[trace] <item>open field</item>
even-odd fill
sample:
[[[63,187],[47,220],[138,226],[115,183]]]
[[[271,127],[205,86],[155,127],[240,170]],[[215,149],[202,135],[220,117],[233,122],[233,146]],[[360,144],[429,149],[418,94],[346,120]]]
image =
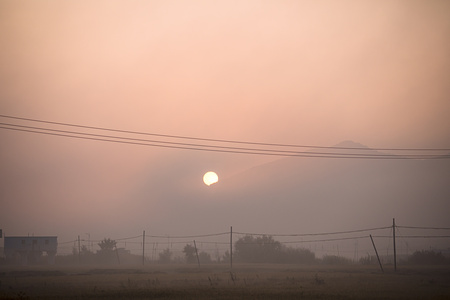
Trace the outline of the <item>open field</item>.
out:
[[[20,267],[0,266],[0,299],[236,299],[410,299],[450,299],[450,266],[425,267],[421,266],[401,266],[396,274],[390,267],[384,274],[375,266],[322,266],[280,265],[235,265],[231,271],[226,265],[210,265],[199,268],[194,265],[151,265],[144,267],[117,267],[113,268],[101,267]]]

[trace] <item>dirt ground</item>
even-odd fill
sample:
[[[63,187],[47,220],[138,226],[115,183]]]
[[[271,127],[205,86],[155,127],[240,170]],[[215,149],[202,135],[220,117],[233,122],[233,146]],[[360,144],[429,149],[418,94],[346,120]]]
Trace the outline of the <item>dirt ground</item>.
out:
[[[143,267],[57,267],[10,267],[0,266],[0,299],[450,299],[450,266],[436,266],[432,267],[416,266],[400,267],[397,272],[387,268],[383,274],[376,266],[333,266],[269,265],[236,265],[231,269],[225,265],[209,265],[200,267],[193,265],[150,265]]]

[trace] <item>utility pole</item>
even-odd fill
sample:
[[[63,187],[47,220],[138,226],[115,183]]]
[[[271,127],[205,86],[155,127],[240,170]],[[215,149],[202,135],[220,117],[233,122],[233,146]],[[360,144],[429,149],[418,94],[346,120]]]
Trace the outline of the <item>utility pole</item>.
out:
[[[81,263],[81,248],[80,241],[80,237],[78,234],[78,255],[79,263]]]
[[[232,259],[233,255],[232,250],[233,247],[231,246],[233,245],[232,240],[232,232],[233,234],[232,225],[230,228],[230,269],[232,269]]]
[[[118,262],[119,266],[120,264],[120,260],[118,250],[116,243],[114,246],[115,246],[115,250]]]
[[[379,256],[374,242],[371,234],[370,233],[370,238],[372,242],[377,258],[382,272],[384,273],[384,272]]]
[[[143,247],[142,258],[142,263],[144,267],[145,263],[145,229],[143,232],[143,244],[142,242]]]
[[[86,233],[84,234],[88,235],[88,250],[92,252],[91,241],[90,237],[90,233]]]
[[[197,249],[195,239],[194,242],[193,240],[194,244],[197,260],[198,261],[198,265],[200,268],[200,263],[199,259],[198,250]]]
[[[396,252],[396,239],[395,230],[396,232],[395,218],[393,218],[393,241],[394,257],[394,270],[397,271],[397,267]]]

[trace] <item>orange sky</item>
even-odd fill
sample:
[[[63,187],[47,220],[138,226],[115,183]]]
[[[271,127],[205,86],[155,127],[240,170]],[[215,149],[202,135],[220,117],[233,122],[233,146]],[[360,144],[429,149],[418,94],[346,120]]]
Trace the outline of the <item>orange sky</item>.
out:
[[[450,22],[448,17],[450,6],[446,1],[381,1],[248,1],[242,2],[212,1],[63,1],[2,1],[1,24],[2,96],[1,109],[3,113],[45,119],[156,132],[225,138],[330,145],[349,138],[374,147],[393,146],[448,146],[449,111]]]
[[[27,1],[0,1],[0,113],[6,115],[137,131],[222,139],[330,146],[345,140],[353,140],[371,147],[450,147],[450,1],[156,1]],[[2,177],[10,183],[1,201],[9,205],[0,212],[13,217],[32,194],[38,200],[62,209],[64,205],[49,198],[68,197],[71,204],[84,195],[64,192],[73,189],[66,181],[78,180],[90,191],[91,203],[106,204],[111,197],[134,189],[137,179],[155,162],[170,169],[175,161],[193,160],[191,168],[197,165],[201,171],[217,166],[230,174],[269,159],[257,157],[206,155],[206,160],[201,162],[201,155],[172,150],[157,149],[46,137],[0,129]],[[53,169],[60,175],[70,168],[72,177],[56,185],[54,174],[44,183],[41,174]],[[35,193],[41,187],[42,197],[15,186],[14,174],[28,177],[23,181],[37,186],[32,189]],[[17,235],[31,229],[32,223],[17,230]],[[120,202],[107,208],[113,213],[120,209]],[[13,228],[13,220],[9,218],[8,230]],[[45,231],[51,231],[52,225],[47,225]]]

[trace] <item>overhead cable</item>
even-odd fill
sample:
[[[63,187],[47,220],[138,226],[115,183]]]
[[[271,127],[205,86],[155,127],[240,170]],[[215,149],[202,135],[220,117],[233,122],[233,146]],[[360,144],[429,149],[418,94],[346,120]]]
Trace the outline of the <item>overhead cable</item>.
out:
[[[308,157],[327,156],[335,155],[344,157],[347,156],[354,158],[394,158],[398,160],[399,156],[387,154],[365,154],[343,153],[312,152],[310,151],[293,151],[270,149],[247,148],[211,145],[198,144],[174,142],[132,138],[117,136],[88,133],[73,131],[53,129],[33,126],[20,125],[0,122],[0,128],[46,134],[58,135],[59,136],[83,138],[84,137],[96,140],[115,142],[127,142],[140,144],[142,143],[149,146],[164,147],[172,146],[172,148],[178,148],[194,150],[201,150],[216,149],[225,150],[222,152],[228,152],[232,151],[238,153],[257,154],[254,152],[262,152],[259,154],[278,155],[282,156],[285,154],[288,156],[294,156],[308,155]],[[417,159],[432,158],[439,157],[435,155],[414,155],[413,157]],[[197,149],[200,147],[204,147],[207,149]],[[10,126],[6,128],[2,126]],[[412,158],[408,156],[407,158]]]
[[[373,151],[379,150],[382,151],[450,151],[450,148],[378,148],[356,147],[325,146],[309,145],[288,144],[255,142],[247,141],[230,140],[205,138],[188,136],[172,135],[156,133],[152,133],[135,131],[115,129],[103,127],[88,126],[84,125],[67,123],[20,117],[0,114],[0,117],[19,120],[43,123],[57,125],[74,127],[121,133],[134,134],[140,135],[155,136],[169,138],[184,139],[204,141],[215,142],[240,144],[259,145],[266,146],[289,147],[307,148],[328,149],[354,150]]]
[[[356,236],[354,237],[337,238],[327,239],[313,240],[295,241],[290,241],[280,242],[283,244],[301,243],[305,243],[322,242],[330,242],[334,241],[351,240],[361,239],[370,238],[367,236]]]
[[[392,228],[391,226],[385,226],[387,227],[382,227],[365,229],[346,231],[329,232],[321,233],[313,233],[293,234],[273,234],[251,233],[237,232],[233,232],[233,233],[245,235],[256,235],[263,236],[282,237],[286,237],[313,236],[332,235],[341,234],[345,234],[361,232],[380,230]]]
[[[207,237],[224,235],[228,235],[231,233],[227,232],[223,232],[221,233],[206,234],[200,235],[190,235],[182,236],[184,235],[179,236],[161,235],[150,235],[146,234],[145,236],[147,237],[158,238],[167,238],[171,239],[186,238],[190,238]]]
[[[450,228],[448,227],[425,227],[409,226],[397,226],[399,225],[395,226],[399,228],[416,229],[423,229],[428,230],[426,229],[437,230],[450,230]]]
[[[111,136],[88,133],[38,127],[4,123],[0,123],[0,128],[5,129],[26,132],[48,135],[66,137],[79,139],[128,144],[145,146],[158,147],[177,149],[202,151],[228,153],[260,155],[294,157],[333,158],[373,159],[449,159],[450,155],[420,155],[404,156],[384,154],[366,154],[344,153],[308,152],[291,151],[271,149],[243,148],[235,147],[229,147],[212,145],[192,144],[162,141],[147,140],[115,136]]]
[[[450,238],[450,235],[399,235],[396,237],[403,238]]]

